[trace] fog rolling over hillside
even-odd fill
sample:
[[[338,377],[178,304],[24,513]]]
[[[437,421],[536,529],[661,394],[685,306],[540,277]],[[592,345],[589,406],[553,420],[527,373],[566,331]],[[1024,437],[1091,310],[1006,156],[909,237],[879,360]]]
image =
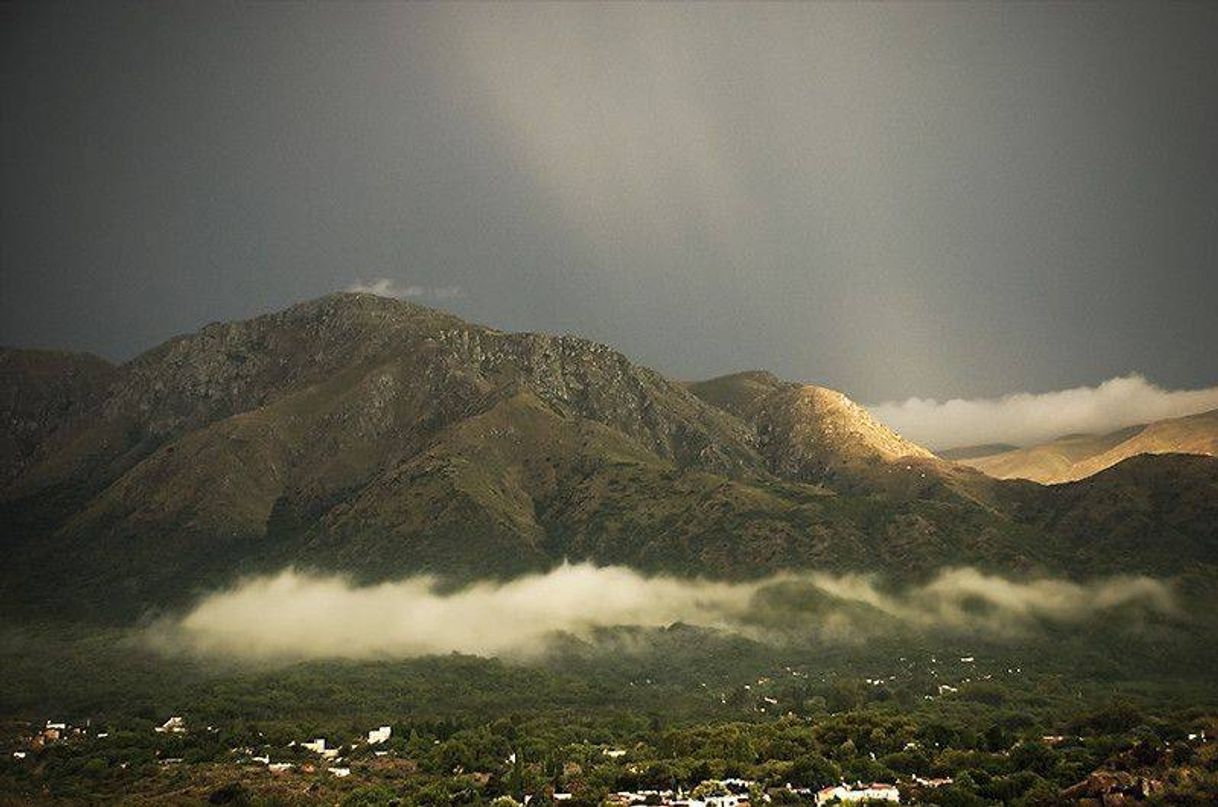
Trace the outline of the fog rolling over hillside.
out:
[[[4,566],[5,608],[75,612],[89,618],[127,620],[151,609],[178,608],[245,575],[285,570],[347,574],[360,585],[427,573],[455,583],[544,571],[568,561],[628,566],[645,572],[739,580],[799,569],[876,574],[896,580],[926,581],[940,568],[965,565],[1015,575],[1212,574],[1218,515],[1218,459],[1180,456],[1132,458],[1067,490],[993,479],[974,469],[945,461],[895,433],[840,393],[752,371],[692,384],[675,383],[602,345],[572,337],[497,331],[412,303],[364,294],[336,294],[248,321],[216,324],[174,339],[118,366],[34,351],[5,351],[5,484],[0,502],[12,562]],[[53,595],[69,579],[73,598]]]
[[[452,592],[438,589],[435,579],[415,578],[362,587],[341,578],[288,572],[243,581],[231,589],[208,595],[182,617],[164,620],[150,628],[145,639],[163,652],[185,651],[217,659],[396,658],[457,652],[525,659],[543,654],[559,633],[588,640],[600,629],[622,626],[660,628],[676,623],[706,627],[771,643],[858,643],[910,633],[988,640],[1027,640],[1046,627],[1080,627],[1099,620],[1135,631],[1150,622],[1188,622],[1168,584],[1145,577],[1103,578],[1082,583],[1046,578],[1018,582],[964,568],[944,570],[925,584],[885,591],[872,576],[786,573],[743,583],[642,575],[628,568],[563,565],[549,572],[521,577],[509,582],[479,582]]]

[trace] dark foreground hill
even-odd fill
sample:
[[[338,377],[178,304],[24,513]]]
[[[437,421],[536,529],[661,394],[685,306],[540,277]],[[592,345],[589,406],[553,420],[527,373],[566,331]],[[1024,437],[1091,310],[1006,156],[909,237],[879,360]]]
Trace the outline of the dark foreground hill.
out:
[[[850,569],[911,578],[946,565],[970,564],[1015,573],[1212,570],[1217,547],[1218,459],[1171,456],[1130,460],[1076,485],[1048,488],[1022,481],[1001,482],[945,461],[896,435],[839,393],[751,372],[691,385],[675,383],[603,346],[573,337],[504,333],[412,304],[366,295],[341,293],[246,322],[217,324],[172,340],[117,368],[90,357],[8,350],[0,358],[4,379],[0,514],[6,563],[0,575],[5,608],[66,610],[106,617],[179,604],[240,574],[289,566],[342,571],[368,581],[426,571],[457,579],[516,574],[582,558],[686,575],[748,577],[788,568]]]

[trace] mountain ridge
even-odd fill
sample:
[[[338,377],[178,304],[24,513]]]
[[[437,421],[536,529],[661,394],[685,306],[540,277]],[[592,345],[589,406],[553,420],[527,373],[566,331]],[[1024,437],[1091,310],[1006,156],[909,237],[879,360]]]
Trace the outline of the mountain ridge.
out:
[[[1003,482],[939,458],[896,435],[840,393],[753,372],[688,384],[676,383],[603,345],[570,336],[501,332],[417,305],[368,295],[339,294],[243,322],[211,324],[67,387],[63,412],[48,410],[35,428],[17,414],[42,409],[12,405],[5,411],[6,447],[20,429],[41,437],[26,442],[20,470],[0,494],[5,550],[14,560],[0,576],[8,601],[46,605],[69,579],[81,607],[127,613],[176,605],[245,574],[292,566],[347,573],[367,582],[424,572],[456,581],[518,575],[570,559],[627,565],[647,571],[734,578],[801,567],[912,575],[968,563],[1024,573],[1112,568],[1113,558],[1071,559],[1078,534],[1061,537],[1053,519],[1062,498],[1028,482]],[[1153,528],[1198,556],[1214,530],[1188,521],[1201,504],[1190,499],[1159,523],[1187,522],[1183,533]],[[37,394],[18,391],[9,400],[37,401]],[[1076,533],[1100,528],[1080,517]],[[1204,466],[1186,472],[1208,480]],[[33,387],[11,374],[19,391]]]
[[[1129,427],[1105,434],[1070,434],[1039,445],[971,456],[958,456],[956,461],[1002,479],[1021,478],[1045,484],[1053,484],[1078,480],[1092,475],[1121,461],[1137,455],[1179,453],[1213,456],[1218,455],[1218,409],[1181,417],[1169,418]]]

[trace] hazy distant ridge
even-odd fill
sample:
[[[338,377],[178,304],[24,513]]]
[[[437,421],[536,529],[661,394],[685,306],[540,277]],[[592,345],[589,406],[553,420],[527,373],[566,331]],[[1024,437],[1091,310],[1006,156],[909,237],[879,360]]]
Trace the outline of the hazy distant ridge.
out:
[[[958,449],[951,453],[954,459],[997,478],[1022,478],[1047,484],[1078,480],[1092,475],[1131,457],[1143,454],[1179,453],[1212,456],[1218,455],[1218,409],[1194,415],[1158,421],[1101,435],[1069,435],[1041,445],[996,452],[977,452],[961,454],[972,449]]]

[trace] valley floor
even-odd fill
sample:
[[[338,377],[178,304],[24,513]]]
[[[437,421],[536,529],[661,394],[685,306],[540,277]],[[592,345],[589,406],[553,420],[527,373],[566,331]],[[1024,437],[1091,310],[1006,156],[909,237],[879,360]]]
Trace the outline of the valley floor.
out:
[[[206,804],[479,804],[508,798],[575,805],[684,802],[696,807],[739,807],[725,797],[811,805],[822,788],[860,782],[895,785],[902,803],[1050,805],[1108,796],[1164,804],[1198,804],[1218,797],[1218,690],[1184,637],[1113,641],[1111,637],[1069,635],[1015,643],[911,636],[882,638],[862,644],[781,647],[689,627],[608,632],[592,640],[556,639],[548,654],[525,662],[454,655],[401,660],[227,665],[149,651],[129,630],[97,633],[78,627],[23,627],[4,630],[0,659],[7,681],[0,698],[0,804]]]

